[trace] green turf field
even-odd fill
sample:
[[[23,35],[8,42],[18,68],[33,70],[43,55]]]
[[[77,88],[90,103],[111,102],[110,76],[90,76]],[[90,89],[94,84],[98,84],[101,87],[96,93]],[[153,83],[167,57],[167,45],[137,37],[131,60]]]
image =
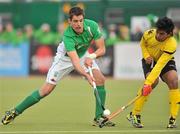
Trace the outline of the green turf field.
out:
[[[133,128],[126,119],[126,115],[130,112],[131,106],[119,116],[112,120],[117,123],[117,126],[113,128],[101,128],[90,126],[94,116],[94,100],[93,91],[86,81],[78,77],[73,78],[67,77],[59,83],[55,90],[51,94],[36,105],[25,111],[23,114],[16,118],[14,122],[6,126],[0,125],[0,134],[64,134],[62,133],[71,134],[79,134],[83,133],[94,134],[98,133],[109,134],[117,133],[126,134],[143,134],[150,133],[157,134],[161,133],[168,134],[172,133],[176,134],[180,134],[180,121],[180,117],[178,117],[177,122],[179,126],[178,128],[171,130],[165,129],[168,121],[168,91],[166,85],[161,82],[158,87],[154,90],[144,108],[142,116],[142,120],[145,126],[143,129]],[[0,78],[0,116],[1,118],[5,111],[11,108],[21,101],[24,97],[31,93],[33,90],[38,88],[44,81],[45,77],[31,77],[29,78]],[[141,85],[143,81],[127,80],[117,80],[107,79],[106,83],[107,89],[107,107],[112,111],[113,111],[125,104],[130,100],[134,98],[138,89]]]

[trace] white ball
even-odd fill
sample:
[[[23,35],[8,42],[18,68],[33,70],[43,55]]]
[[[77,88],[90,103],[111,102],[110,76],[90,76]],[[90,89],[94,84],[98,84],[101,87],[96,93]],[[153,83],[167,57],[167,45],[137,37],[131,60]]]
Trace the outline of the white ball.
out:
[[[103,111],[103,115],[106,116],[110,115],[111,113],[109,109],[107,109]]]

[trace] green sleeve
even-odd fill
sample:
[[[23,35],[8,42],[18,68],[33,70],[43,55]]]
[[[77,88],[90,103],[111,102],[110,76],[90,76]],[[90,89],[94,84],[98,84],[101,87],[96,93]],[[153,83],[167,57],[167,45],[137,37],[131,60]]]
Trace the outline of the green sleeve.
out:
[[[98,25],[96,22],[92,22],[91,25],[91,29],[93,36],[94,41],[95,40],[99,39],[102,35],[102,34]]]
[[[67,51],[69,52],[70,51],[74,51],[75,49],[75,42],[74,41],[71,37],[65,36],[64,35],[63,40],[64,44]]]

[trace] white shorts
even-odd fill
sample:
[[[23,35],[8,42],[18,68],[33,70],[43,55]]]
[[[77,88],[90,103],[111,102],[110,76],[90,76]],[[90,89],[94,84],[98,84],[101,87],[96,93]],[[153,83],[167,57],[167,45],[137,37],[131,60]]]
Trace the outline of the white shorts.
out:
[[[59,54],[56,54],[56,57],[55,55],[53,63],[49,70],[47,75],[46,82],[52,84],[56,85],[59,80],[66,76],[72,71],[74,70],[74,66],[73,66],[71,61],[69,57]],[[81,59],[80,57],[80,62],[81,66],[85,69],[86,72],[88,72],[88,70],[85,66],[84,63],[85,57],[86,57],[88,53],[86,53]],[[99,68],[95,61],[96,60],[93,60],[92,69],[98,69],[99,71]]]

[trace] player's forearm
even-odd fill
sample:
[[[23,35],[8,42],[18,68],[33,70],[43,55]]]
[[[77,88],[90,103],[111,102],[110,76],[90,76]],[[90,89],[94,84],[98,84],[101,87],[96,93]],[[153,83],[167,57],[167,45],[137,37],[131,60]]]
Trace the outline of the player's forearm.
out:
[[[99,57],[103,56],[104,55],[106,50],[105,47],[104,47],[97,49],[94,53],[96,54],[96,58]]]
[[[87,74],[80,64],[80,62],[77,62],[73,63],[73,65],[76,71],[81,75],[85,77],[87,76]]]
[[[77,72],[81,75],[85,77],[86,77],[87,73],[85,71],[83,67],[82,69],[82,66],[80,64],[80,59],[79,61],[75,60],[77,61],[72,61],[74,67]]]
[[[98,49],[94,52],[96,55],[96,57],[100,57],[104,55],[106,51],[105,44],[104,45],[104,40],[105,39],[101,38],[95,41],[97,48]]]
[[[164,67],[168,62],[168,61],[172,59],[173,55],[172,55],[165,53],[163,54],[162,55],[157,62],[157,63],[146,79],[144,84],[151,85],[154,83],[154,82],[159,76],[161,72]]]
[[[69,56],[76,71],[80,74],[86,77],[87,75],[87,74],[80,64],[80,60],[76,52],[77,51],[69,51],[71,52],[67,52],[68,56]]]

